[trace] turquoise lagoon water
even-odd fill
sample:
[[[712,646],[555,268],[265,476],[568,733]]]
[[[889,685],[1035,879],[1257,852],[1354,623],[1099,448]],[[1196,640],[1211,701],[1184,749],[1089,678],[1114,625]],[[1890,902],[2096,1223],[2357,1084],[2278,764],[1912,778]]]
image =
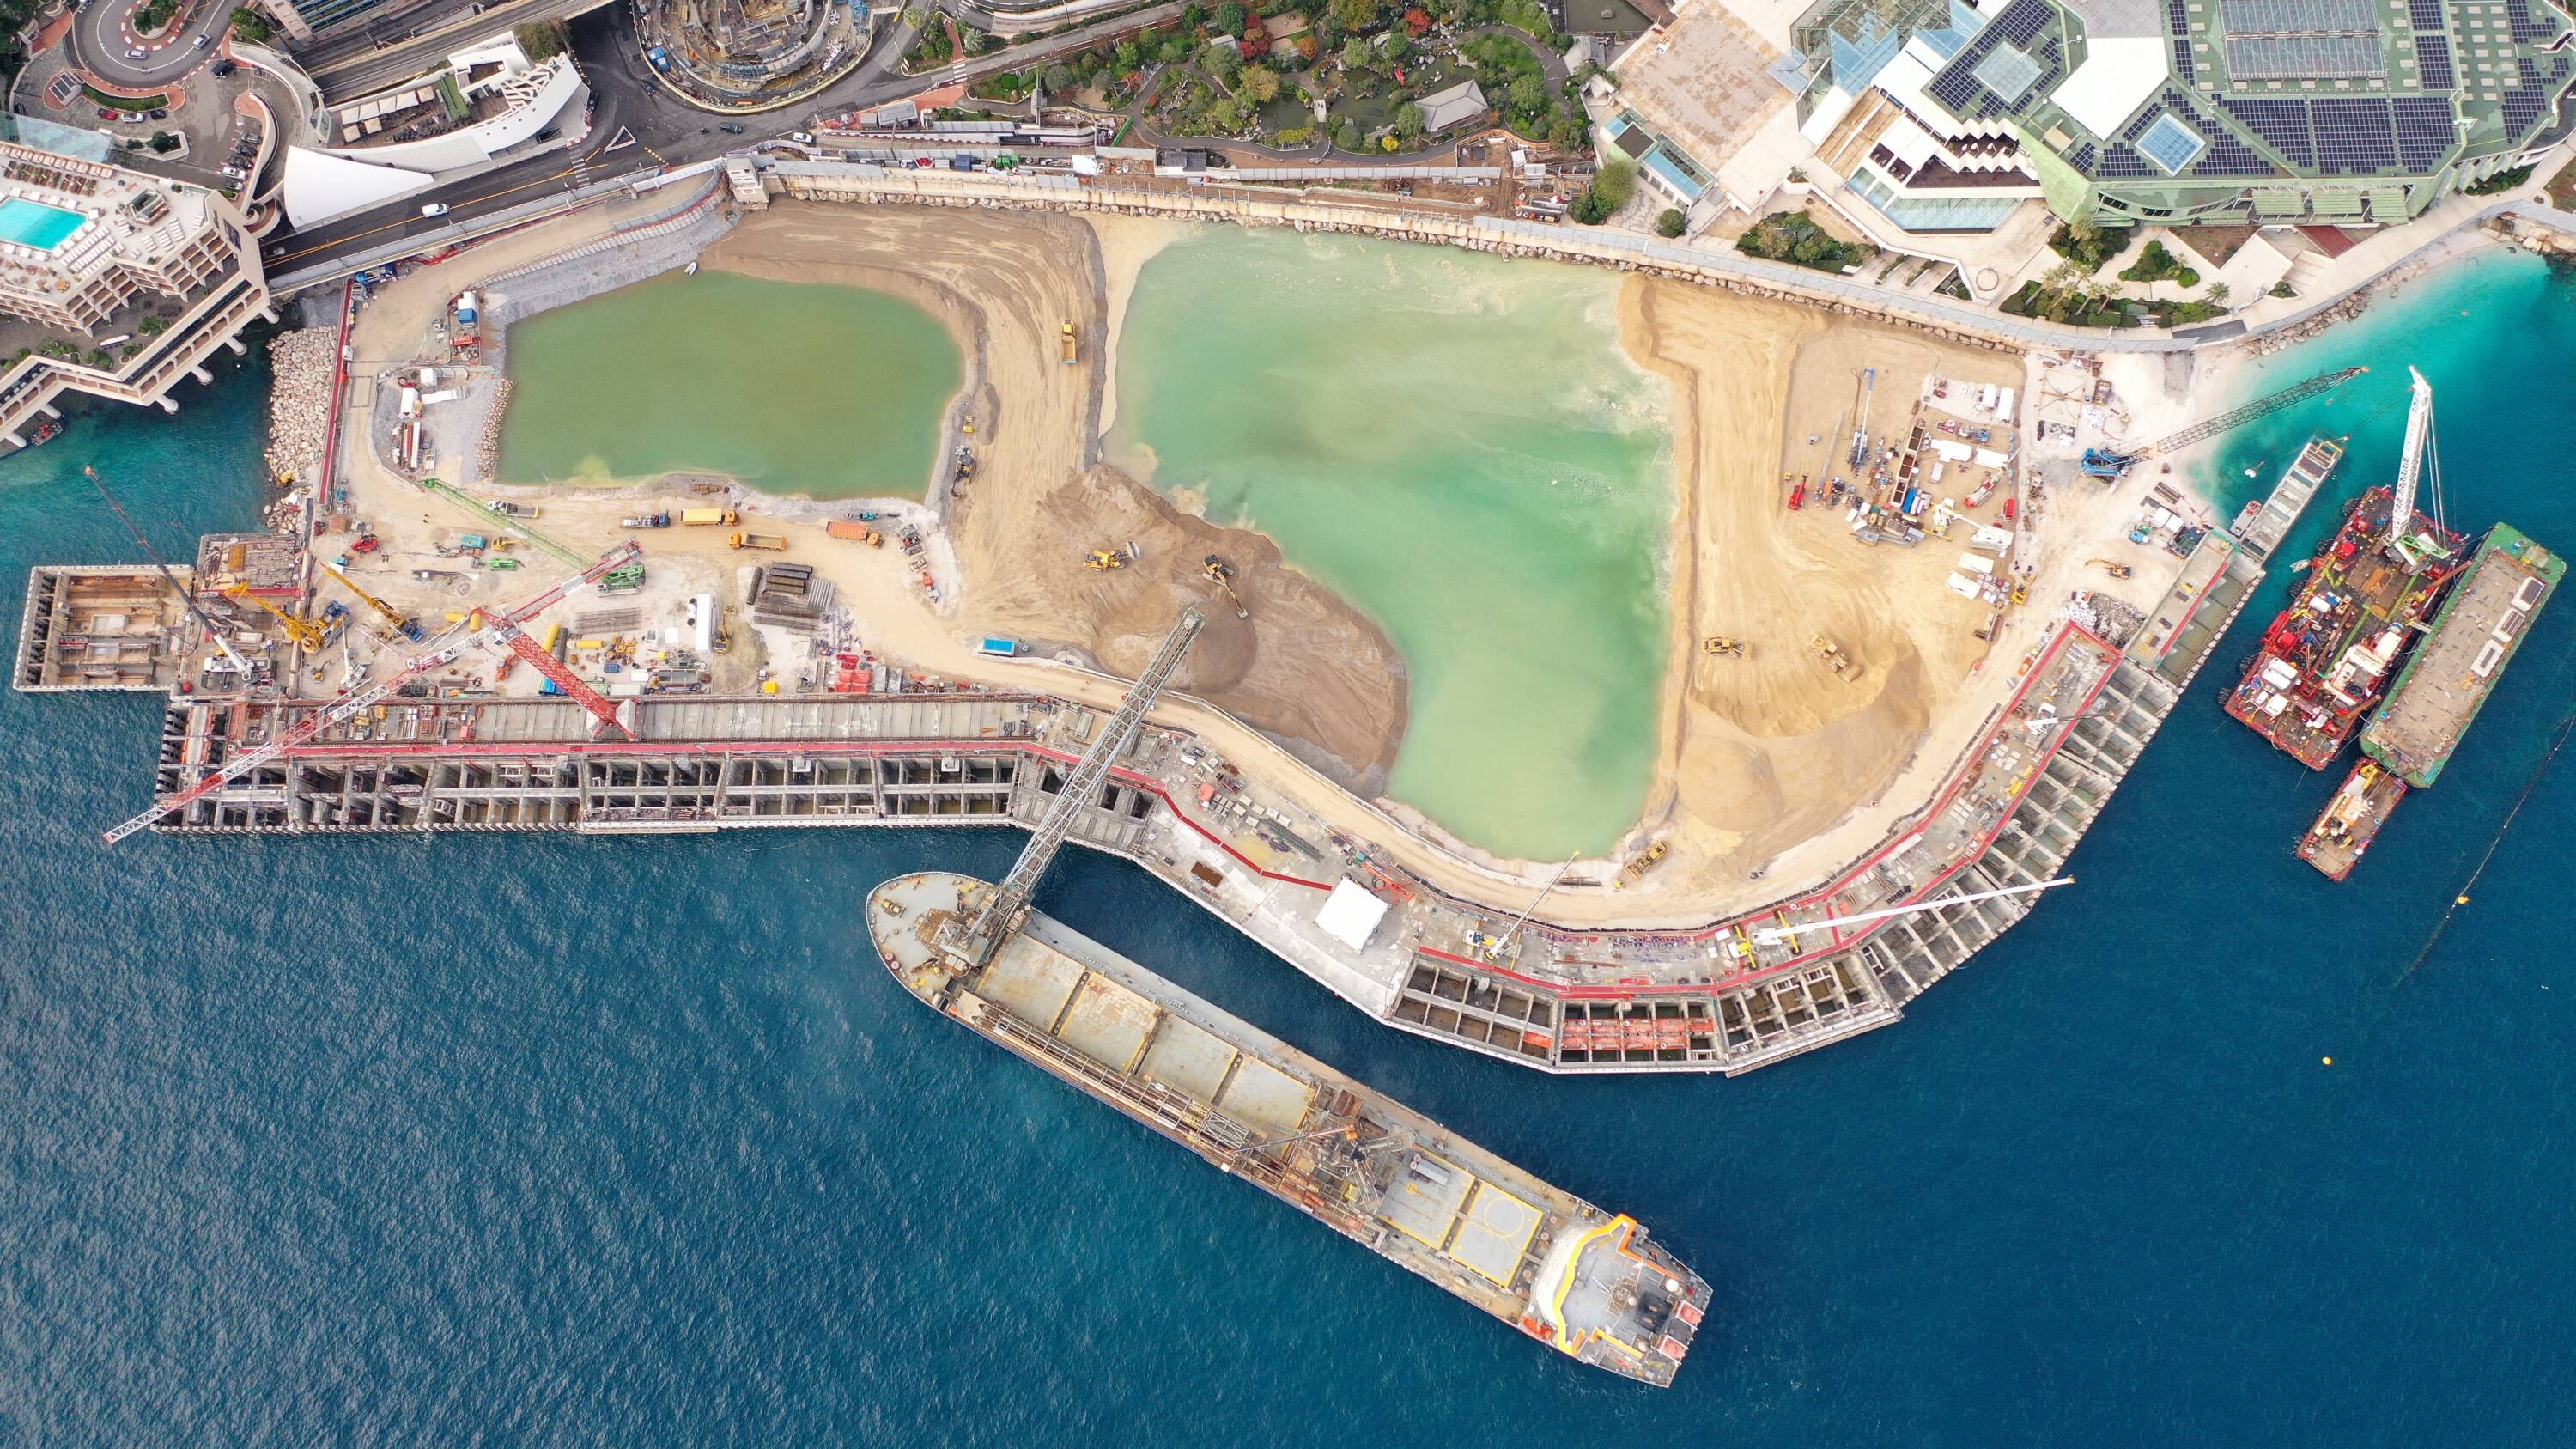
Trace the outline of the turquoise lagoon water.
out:
[[[1650,782],[1668,648],[1669,384],[1631,365],[1618,344],[1615,273],[1345,238],[1214,227],[1164,250],[1142,269],[1120,340],[1119,415],[1113,440],[1166,493],[1198,500],[1212,519],[1260,528],[1278,541],[1287,559],[1355,603],[1394,638],[1411,672],[1411,720],[1388,790],[1473,845],[1532,860],[1606,851],[1636,820]]]

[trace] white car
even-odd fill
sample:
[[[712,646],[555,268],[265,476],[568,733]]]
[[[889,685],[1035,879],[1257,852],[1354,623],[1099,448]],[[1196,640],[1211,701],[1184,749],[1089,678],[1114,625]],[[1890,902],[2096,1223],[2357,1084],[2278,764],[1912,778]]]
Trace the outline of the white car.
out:
[[[447,214],[450,209],[448,205],[443,203],[430,203],[420,208],[420,215],[425,218],[434,218]]]

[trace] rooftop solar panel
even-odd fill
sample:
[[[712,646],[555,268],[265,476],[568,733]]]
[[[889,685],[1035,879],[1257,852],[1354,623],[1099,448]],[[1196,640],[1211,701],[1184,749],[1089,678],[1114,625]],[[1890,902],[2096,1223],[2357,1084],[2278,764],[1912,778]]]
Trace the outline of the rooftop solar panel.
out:
[[[2404,97],[2392,101],[2395,135],[2401,164],[2409,171],[2429,171],[2440,165],[2452,150],[2458,134],[2450,101],[2428,97]]]
[[[2152,178],[2158,174],[2155,168],[2131,146],[2114,144],[2104,147],[2093,174],[2099,177],[2123,179],[2130,178]]]
[[[2544,77],[2536,64],[2529,57],[2518,60],[2519,86],[2505,92],[2502,101],[2502,115],[2508,135],[2518,137],[2536,124],[2549,108],[2549,97]]]
[[[2221,100],[2222,108],[2273,149],[2293,168],[2306,169],[2315,164],[2315,146],[2306,105],[2300,100]]]
[[[2417,32],[2438,32],[2445,30],[2445,18],[2440,0],[2408,0],[2410,23]]]
[[[2317,169],[2324,174],[2347,175],[2368,174],[2397,168],[2398,159],[2389,105],[2385,99],[2336,98],[2309,100],[2310,118],[2317,142]]]
[[[2418,62],[2418,82],[2422,90],[2446,94],[2455,88],[2457,78],[2447,37],[2437,33],[2419,33],[2412,39]]]
[[[2055,12],[2047,0],[2015,0],[1996,18],[1991,28],[2011,44],[2028,47],[2049,24]]]
[[[2506,13],[2515,43],[2532,43],[2545,41],[2557,34],[2558,26],[2554,19],[2544,18],[2536,12],[2528,0],[2506,0]]]
[[[2373,0],[2226,0],[2222,12],[2223,25],[2228,36],[2376,33],[2379,27],[2377,7]]]

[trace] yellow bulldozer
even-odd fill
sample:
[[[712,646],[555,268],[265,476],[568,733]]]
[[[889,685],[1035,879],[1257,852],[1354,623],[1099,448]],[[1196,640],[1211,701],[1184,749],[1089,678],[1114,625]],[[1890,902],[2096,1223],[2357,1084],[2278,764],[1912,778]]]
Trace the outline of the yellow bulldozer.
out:
[[[1834,642],[1819,634],[1808,640],[1808,648],[1840,677],[1847,679],[1854,678],[1855,672],[1852,662]]]
[[[1084,565],[1087,569],[1097,571],[1114,571],[1125,567],[1128,561],[1122,553],[1110,550],[1093,549],[1086,553]]]
[[[1740,641],[1726,636],[1709,636],[1702,641],[1703,654],[1716,656],[1738,657],[1744,655],[1744,646]]]

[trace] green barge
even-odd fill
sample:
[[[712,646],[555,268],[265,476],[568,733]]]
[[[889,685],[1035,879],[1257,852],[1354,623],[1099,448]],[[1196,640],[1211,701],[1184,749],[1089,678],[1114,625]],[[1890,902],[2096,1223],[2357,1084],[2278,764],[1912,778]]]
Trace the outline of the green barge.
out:
[[[2509,524],[2499,523],[2483,538],[2472,561],[2452,584],[2426,635],[2360,736],[2363,751],[2415,789],[2432,785],[2566,572],[2565,560]]]

